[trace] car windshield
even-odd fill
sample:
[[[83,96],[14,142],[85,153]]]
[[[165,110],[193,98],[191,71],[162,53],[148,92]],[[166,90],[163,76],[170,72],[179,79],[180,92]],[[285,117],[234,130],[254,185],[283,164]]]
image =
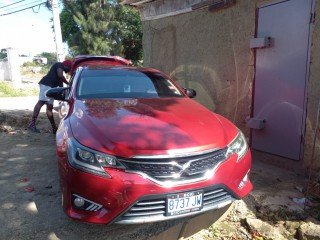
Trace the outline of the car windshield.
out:
[[[160,73],[156,72],[144,72],[120,69],[84,69],[77,84],[77,98],[149,98],[172,97],[184,97],[181,91],[167,78]]]

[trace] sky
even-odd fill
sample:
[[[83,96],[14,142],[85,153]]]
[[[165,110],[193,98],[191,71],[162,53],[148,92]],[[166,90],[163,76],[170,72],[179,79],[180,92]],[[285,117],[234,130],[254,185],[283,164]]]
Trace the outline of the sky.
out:
[[[47,9],[44,5],[38,6],[33,8],[35,12],[31,9],[29,9],[8,15],[1,16],[3,14],[12,12],[44,2],[45,0],[41,1],[37,0],[0,0],[0,49],[11,47],[18,49],[19,54],[23,54],[28,56],[32,56],[44,52],[56,52],[56,46],[54,40],[54,34],[52,28],[52,23],[50,20],[52,17],[52,12]],[[7,6],[12,3],[14,5]]]

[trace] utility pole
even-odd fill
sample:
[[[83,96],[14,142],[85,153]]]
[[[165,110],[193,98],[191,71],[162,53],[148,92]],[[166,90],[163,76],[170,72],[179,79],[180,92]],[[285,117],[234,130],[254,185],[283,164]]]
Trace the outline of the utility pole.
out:
[[[53,20],[54,28],[56,47],[57,61],[61,62],[63,61],[65,56],[64,56],[62,40],[61,27],[60,22],[59,11],[58,0],[53,0],[51,1]]]

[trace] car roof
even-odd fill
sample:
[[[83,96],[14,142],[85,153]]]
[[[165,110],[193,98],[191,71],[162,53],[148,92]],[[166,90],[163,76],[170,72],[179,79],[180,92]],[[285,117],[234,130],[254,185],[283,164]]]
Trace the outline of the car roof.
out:
[[[131,63],[131,61],[121,57],[117,56],[99,55],[79,55],[75,57],[73,61],[75,63],[80,61],[97,60],[109,60],[107,61],[122,63],[124,65],[130,65]]]
[[[132,65],[132,62],[128,60],[118,56],[112,56],[94,55],[79,55],[74,58],[70,72],[71,76],[79,66],[95,65],[97,64],[101,65],[116,66],[128,66]]]
[[[81,66],[83,69],[90,70],[126,70],[130,71],[147,72],[159,72],[161,71],[151,68],[138,67],[128,66],[117,66],[107,65],[96,63],[98,64],[93,64],[89,65]]]

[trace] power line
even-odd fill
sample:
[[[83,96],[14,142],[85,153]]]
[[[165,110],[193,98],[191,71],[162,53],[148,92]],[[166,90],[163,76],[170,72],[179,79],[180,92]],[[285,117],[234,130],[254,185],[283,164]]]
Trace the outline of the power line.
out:
[[[23,7],[30,6],[31,4],[35,4],[39,2],[43,2],[43,0],[37,0],[23,4],[17,5],[19,6],[14,6],[10,8],[5,10],[7,12],[15,11],[17,9],[21,9]]]
[[[35,13],[39,13],[40,9],[40,5],[38,5],[38,10],[36,12],[34,8],[32,8],[32,11]]]
[[[12,14],[23,11],[28,9],[33,8],[37,6],[39,6],[40,8],[41,5],[46,3],[47,2],[44,2],[31,6],[21,9],[7,13],[0,14],[0,18],[2,16],[4,16]],[[35,1],[38,2],[42,0],[40,0],[39,1]],[[34,1],[33,3],[35,3]]]
[[[0,7],[0,9],[3,8],[10,7],[8,6],[14,5],[21,2],[26,1],[24,0],[20,0],[20,1],[13,3]]]

